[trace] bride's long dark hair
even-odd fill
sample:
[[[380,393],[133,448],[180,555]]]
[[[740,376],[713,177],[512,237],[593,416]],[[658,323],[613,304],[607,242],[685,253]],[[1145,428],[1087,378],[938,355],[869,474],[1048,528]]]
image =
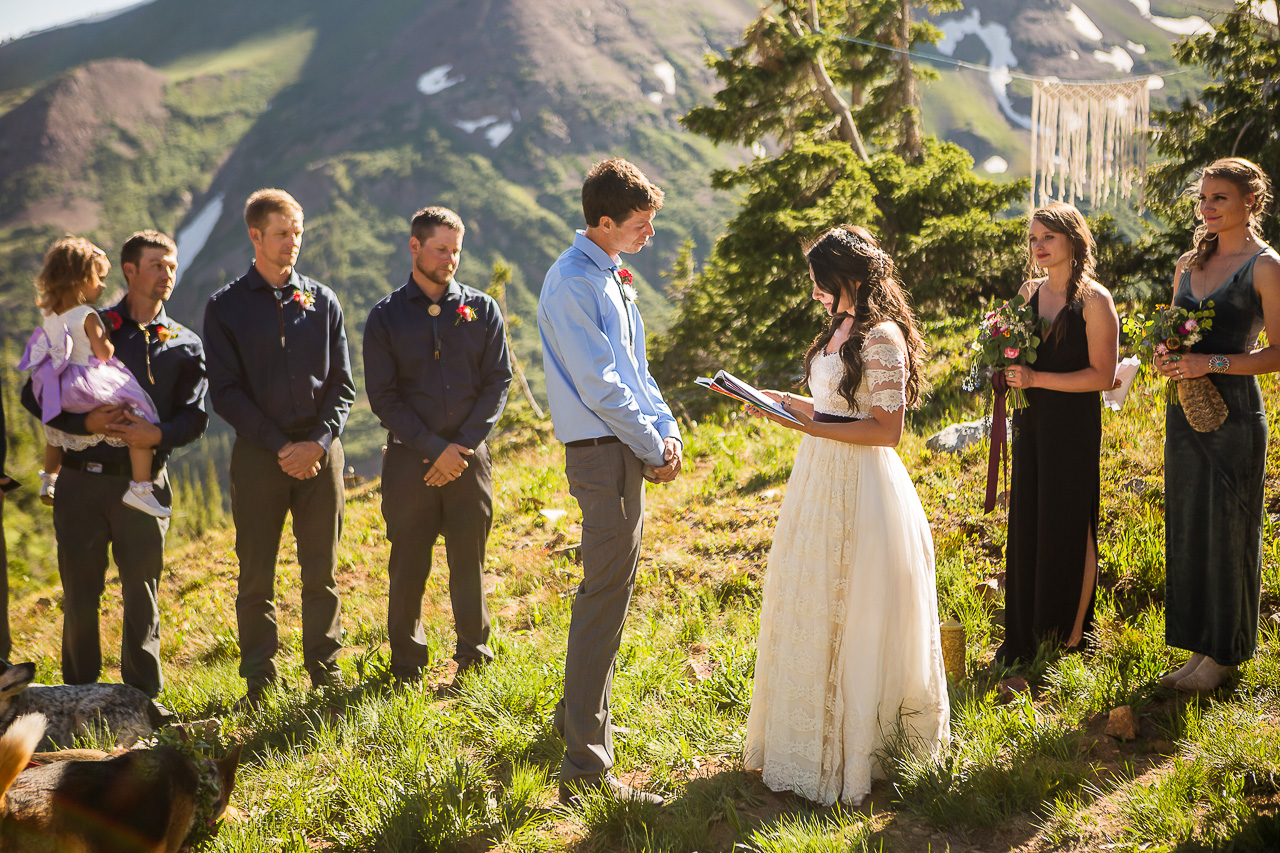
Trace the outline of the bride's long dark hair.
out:
[[[925,353],[924,342],[916,327],[914,315],[901,285],[896,278],[893,261],[877,244],[869,232],[859,226],[843,225],[825,230],[805,248],[805,255],[818,288],[835,299],[831,323],[814,341],[805,357],[805,383],[810,380],[812,360],[824,350],[845,317],[853,317],[853,329],[839,350],[845,369],[837,392],[855,410],[855,394],[863,375],[862,347],[868,332],[879,323],[889,320],[897,324],[906,342],[907,372],[905,391],[908,407],[916,407],[926,389],[917,369]]]

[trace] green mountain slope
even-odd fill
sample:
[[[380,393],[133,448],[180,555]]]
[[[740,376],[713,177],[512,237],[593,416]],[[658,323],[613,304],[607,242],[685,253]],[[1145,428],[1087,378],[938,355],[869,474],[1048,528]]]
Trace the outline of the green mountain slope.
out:
[[[460,281],[485,287],[495,261],[514,268],[507,303],[516,319],[516,347],[536,386],[540,365],[532,313],[543,273],[581,225],[576,191],[591,162],[617,153],[635,160],[669,191],[655,246],[634,260],[650,326],[661,327],[668,306],[654,286],[686,237],[706,251],[730,212],[731,200],[711,195],[708,175],[729,162],[724,153],[678,128],[679,115],[708,97],[713,80],[701,63],[704,53],[737,39],[754,6],[734,0],[689,5],[657,0],[621,7],[601,2],[502,0],[474,3],[452,0],[255,4],[234,0],[214,6],[158,0],[112,19],[41,33],[0,48],[0,220],[0,306],[11,319],[5,334],[18,336],[35,320],[28,284],[49,239],[66,230],[89,235],[110,251],[135,228],[154,226],[182,236],[184,270],[171,313],[198,328],[207,294],[242,272],[251,257],[238,209],[249,191],[279,185],[295,194],[307,210],[308,235],[299,268],[336,288],[345,303],[354,353],[368,308],[406,277],[407,218],[420,206],[436,202],[457,208],[469,226]],[[362,402],[349,434],[354,462],[368,466],[376,457],[382,436]],[[187,226],[198,220],[207,237],[195,255]]]

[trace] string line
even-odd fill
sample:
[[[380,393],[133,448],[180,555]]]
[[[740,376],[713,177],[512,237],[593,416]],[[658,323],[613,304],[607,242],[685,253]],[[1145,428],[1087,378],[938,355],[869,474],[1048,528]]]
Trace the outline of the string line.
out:
[[[990,66],[953,59],[942,55],[925,54],[918,51],[901,48],[843,34],[830,34],[836,39],[909,56],[916,59],[952,65],[960,68],[988,73],[995,71],[1001,71],[1008,74],[1011,78],[1034,82],[1054,81],[1062,85],[1088,85],[1100,83],[1128,83],[1148,80],[1152,75],[1164,78],[1188,72],[1190,69],[1183,68],[1157,74],[1117,78],[1063,80],[1058,78],[1030,75],[1007,68],[999,69]],[[821,29],[816,32],[825,34]]]

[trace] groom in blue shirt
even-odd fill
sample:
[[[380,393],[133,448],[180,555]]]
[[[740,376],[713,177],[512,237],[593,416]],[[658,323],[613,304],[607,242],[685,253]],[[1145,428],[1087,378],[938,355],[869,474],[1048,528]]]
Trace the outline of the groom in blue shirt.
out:
[[[556,709],[555,726],[565,737],[566,749],[560,772],[560,802],[571,803],[587,788],[599,788],[620,799],[662,804],[662,797],[629,788],[614,777],[613,727],[609,703],[614,667],[636,575],[643,521],[644,478],[659,484],[673,480],[681,471],[682,445],[677,424],[648,370],[643,327],[629,273],[621,264],[620,255],[638,253],[655,233],[651,222],[663,203],[663,192],[629,161],[613,159],[594,165],[583,184],[582,203],[587,226],[547,272],[539,299],[538,316],[548,395],[556,437],[566,444],[566,472],[571,492],[582,510],[582,579],[574,601],[566,655],[564,694]]]

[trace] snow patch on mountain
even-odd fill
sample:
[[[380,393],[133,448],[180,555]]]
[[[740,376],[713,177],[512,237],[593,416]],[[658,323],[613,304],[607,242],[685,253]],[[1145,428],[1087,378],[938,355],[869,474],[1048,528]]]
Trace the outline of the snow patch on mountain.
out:
[[[484,129],[484,135],[492,148],[496,148],[511,135],[514,129],[514,123],[520,120],[519,111],[514,109],[510,120],[503,120],[496,116],[487,116],[474,120],[454,120],[453,125],[469,134],[473,134],[478,130]]]
[[[675,68],[668,62],[664,61],[653,66],[653,71],[662,83],[665,94],[674,96],[676,89]]]
[[[176,238],[178,267],[175,281],[180,281],[185,268],[189,267],[199,254],[208,240],[221,216],[224,208],[224,194],[219,194],[205,205],[203,209],[183,228],[179,231]]]
[[[455,77],[450,76],[453,66],[446,64],[434,68],[419,77],[416,84],[418,91],[425,95],[434,95],[452,86],[464,81],[465,78],[461,76]]]
[[[511,121],[502,121],[494,124],[485,130],[484,134],[489,143],[492,148],[497,148],[513,132],[514,126]]]
[[[1131,55],[1123,48],[1116,46],[1109,51],[1095,50],[1092,55],[1099,61],[1113,66],[1121,73],[1129,73],[1135,64]]]
[[[1102,32],[1079,6],[1073,3],[1069,8],[1066,14],[1067,19],[1083,37],[1091,41],[1101,41],[1103,36]]]
[[[1177,35],[1187,36],[1212,31],[1210,26],[1202,17],[1192,15],[1186,18],[1168,18],[1152,15],[1150,0],[1129,0],[1139,12],[1142,17],[1164,30]]]
[[[1025,129],[1031,129],[1031,118],[1018,113],[1013,110],[1008,90],[1012,77],[1010,70],[1018,64],[1012,48],[1012,42],[1008,30],[1001,24],[981,24],[980,11],[974,8],[968,16],[942,21],[937,24],[943,35],[936,46],[939,52],[947,56],[952,56],[956,47],[965,36],[974,35],[982,42],[991,55],[988,79],[1001,110],[1011,122]]]
[[[497,116],[487,116],[477,120],[455,120],[454,125],[469,134],[473,134],[475,131],[496,123],[500,120]]]

